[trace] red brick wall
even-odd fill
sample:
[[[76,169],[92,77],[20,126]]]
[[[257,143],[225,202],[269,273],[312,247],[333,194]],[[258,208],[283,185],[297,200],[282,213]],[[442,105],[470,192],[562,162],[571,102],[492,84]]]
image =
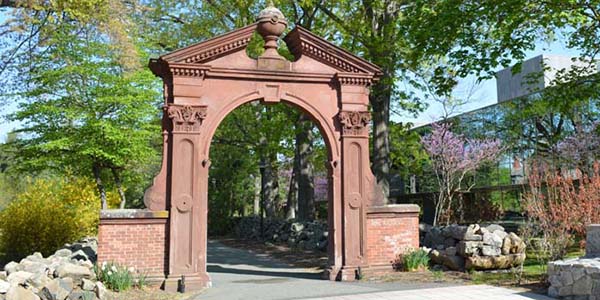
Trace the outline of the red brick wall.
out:
[[[164,277],[167,256],[166,229],[167,219],[101,219],[98,232],[98,263],[107,262],[115,262],[128,267],[133,267],[142,272],[144,272],[150,277]]]
[[[367,213],[367,256],[368,262],[371,267],[382,267],[391,269],[400,254],[404,253],[408,249],[415,249],[419,247],[419,231],[418,206],[408,206],[394,205],[396,206],[373,208]]]

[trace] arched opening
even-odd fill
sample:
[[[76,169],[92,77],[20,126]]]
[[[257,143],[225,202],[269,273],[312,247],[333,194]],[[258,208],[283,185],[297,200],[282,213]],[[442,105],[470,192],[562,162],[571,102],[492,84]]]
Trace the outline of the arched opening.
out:
[[[328,264],[327,251],[330,246],[329,230],[332,180],[328,165],[332,156],[330,147],[323,131],[310,113],[299,104],[291,101],[284,101],[274,104],[266,104],[248,98],[229,108],[216,126],[210,141],[210,165],[208,183],[208,224],[207,269],[214,285],[229,284],[240,274],[263,281],[284,280],[291,278],[306,278],[317,279]]]

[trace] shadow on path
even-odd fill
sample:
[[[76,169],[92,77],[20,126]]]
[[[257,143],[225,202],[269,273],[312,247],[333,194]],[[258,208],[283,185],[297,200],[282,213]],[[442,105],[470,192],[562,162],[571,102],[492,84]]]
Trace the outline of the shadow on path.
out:
[[[232,268],[224,267],[217,265],[213,265],[209,263],[207,266],[208,273],[225,273],[243,275],[255,275],[259,276],[280,277],[294,278],[309,279],[316,279],[321,280],[320,273],[300,272],[290,272],[292,271],[284,272],[258,270],[230,267]]]

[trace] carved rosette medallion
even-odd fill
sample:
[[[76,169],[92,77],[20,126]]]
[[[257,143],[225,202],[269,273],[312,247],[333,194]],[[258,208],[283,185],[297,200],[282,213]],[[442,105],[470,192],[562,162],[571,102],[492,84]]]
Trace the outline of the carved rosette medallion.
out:
[[[371,114],[367,111],[341,111],[338,116],[342,126],[342,130],[344,135],[368,135],[368,126],[371,120]]]
[[[172,105],[167,106],[167,111],[168,117],[172,120],[173,128],[173,132],[195,132],[199,131],[202,121],[206,118],[207,110],[206,106],[173,105]]]

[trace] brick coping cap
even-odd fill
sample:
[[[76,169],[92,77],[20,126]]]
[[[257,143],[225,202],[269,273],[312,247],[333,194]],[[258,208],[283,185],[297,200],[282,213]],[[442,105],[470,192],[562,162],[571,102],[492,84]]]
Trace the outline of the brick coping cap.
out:
[[[373,206],[368,208],[368,212],[366,213],[418,213],[420,212],[420,208],[418,205],[414,204],[390,204],[392,205],[377,206]]]
[[[108,210],[100,210],[100,219],[142,219],[140,218],[149,219],[164,219],[168,218],[168,211],[152,211],[145,209],[112,209]]]

